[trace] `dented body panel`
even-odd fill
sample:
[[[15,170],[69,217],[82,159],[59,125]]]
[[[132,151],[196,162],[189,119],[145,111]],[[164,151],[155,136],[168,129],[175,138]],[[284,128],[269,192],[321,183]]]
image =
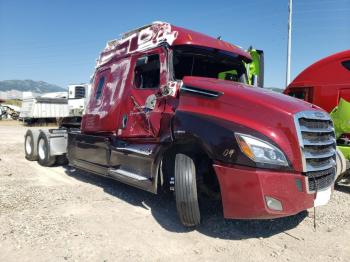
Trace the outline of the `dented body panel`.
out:
[[[187,45],[204,46],[238,54],[247,60],[251,60],[251,55],[242,49],[228,42],[213,38],[206,35],[183,28],[171,25],[164,22],[156,22],[137,29],[123,35],[121,39],[109,41],[106,47],[100,55],[97,65],[99,67],[116,57],[120,57],[146,51],[156,47],[162,44],[166,44],[170,46],[183,45]]]
[[[95,74],[99,76],[98,78],[94,78],[92,92],[82,119],[82,124],[81,128],[83,132],[89,133],[102,132],[115,132],[116,129],[119,122],[119,113],[124,93],[124,91],[131,81],[131,77],[129,74],[130,65],[131,61],[131,57],[130,57],[119,60],[110,67],[105,66],[98,69]],[[98,82],[100,79],[104,79],[101,97],[97,100],[94,95],[97,92]]]

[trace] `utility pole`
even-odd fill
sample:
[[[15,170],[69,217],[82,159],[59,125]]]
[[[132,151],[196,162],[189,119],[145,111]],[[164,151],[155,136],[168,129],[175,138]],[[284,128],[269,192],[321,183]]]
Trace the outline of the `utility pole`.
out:
[[[289,11],[288,24],[288,34],[287,53],[287,57],[286,76],[286,88],[290,82],[291,61],[291,42],[292,24],[292,4],[293,0],[289,0],[288,13]]]

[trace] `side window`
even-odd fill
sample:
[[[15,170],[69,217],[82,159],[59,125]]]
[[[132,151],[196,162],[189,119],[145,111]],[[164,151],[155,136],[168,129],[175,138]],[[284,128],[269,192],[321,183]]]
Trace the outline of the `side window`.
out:
[[[347,61],[343,61],[342,64],[346,69],[350,71],[350,60],[345,60]]]
[[[312,87],[306,87],[304,88],[295,88],[291,90],[288,94],[288,95],[299,99],[304,100],[311,103],[313,102],[313,91]]]
[[[98,100],[101,96],[105,81],[105,77],[103,75],[99,80],[96,90],[96,100]]]
[[[303,90],[296,90],[298,91],[293,91],[288,94],[290,96],[303,100],[305,100],[306,96],[305,91]]]
[[[160,63],[159,56],[158,54],[154,54],[152,55],[140,57],[137,61],[136,64],[134,71],[134,85],[135,87],[140,89],[151,88],[159,88],[160,82]]]

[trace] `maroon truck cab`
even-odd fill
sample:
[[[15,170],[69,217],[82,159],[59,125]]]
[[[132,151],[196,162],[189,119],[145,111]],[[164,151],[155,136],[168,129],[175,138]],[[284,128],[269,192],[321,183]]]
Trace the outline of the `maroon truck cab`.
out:
[[[322,59],[308,67],[293,80],[284,91],[285,94],[305,100],[318,106],[329,112],[330,112],[338,105],[340,98],[350,101],[350,50],[337,53]]]
[[[292,215],[314,206],[328,201],[335,175],[335,145],[333,128],[329,115],[310,104],[291,97],[246,85],[247,74],[245,64],[251,61],[250,55],[240,48],[224,41],[166,23],[157,22],[124,34],[121,39],[110,41],[99,57],[92,83],[93,89],[82,121],[81,130],[68,132],[68,157],[71,165],[100,175],[107,176],[154,193],[166,190],[175,191],[178,213],[183,224],[191,226],[200,223],[200,213],[198,198],[215,195],[221,197],[225,218],[271,218]],[[224,80],[217,79],[224,72],[230,72],[231,76]]]

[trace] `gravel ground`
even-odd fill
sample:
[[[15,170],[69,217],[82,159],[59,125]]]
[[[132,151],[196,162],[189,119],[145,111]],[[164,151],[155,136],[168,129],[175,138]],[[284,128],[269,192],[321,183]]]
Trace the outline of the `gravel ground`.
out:
[[[0,121],[0,261],[171,261],[182,259],[190,261],[350,261],[350,185],[346,184],[337,187],[328,205],[317,208],[316,212],[317,230],[313,228],[313,210],[288,218],[260,221],[224,220],[220,208],[216,205],[210,206],[203,216],[203,224],[194,230],[190,230],[181,226],[177,217],[174,200],[170,197],[153,195],[108,179],[65,167],[44,168],[36,163],[24,160],[23,137],[26,128],[16,122]]]

